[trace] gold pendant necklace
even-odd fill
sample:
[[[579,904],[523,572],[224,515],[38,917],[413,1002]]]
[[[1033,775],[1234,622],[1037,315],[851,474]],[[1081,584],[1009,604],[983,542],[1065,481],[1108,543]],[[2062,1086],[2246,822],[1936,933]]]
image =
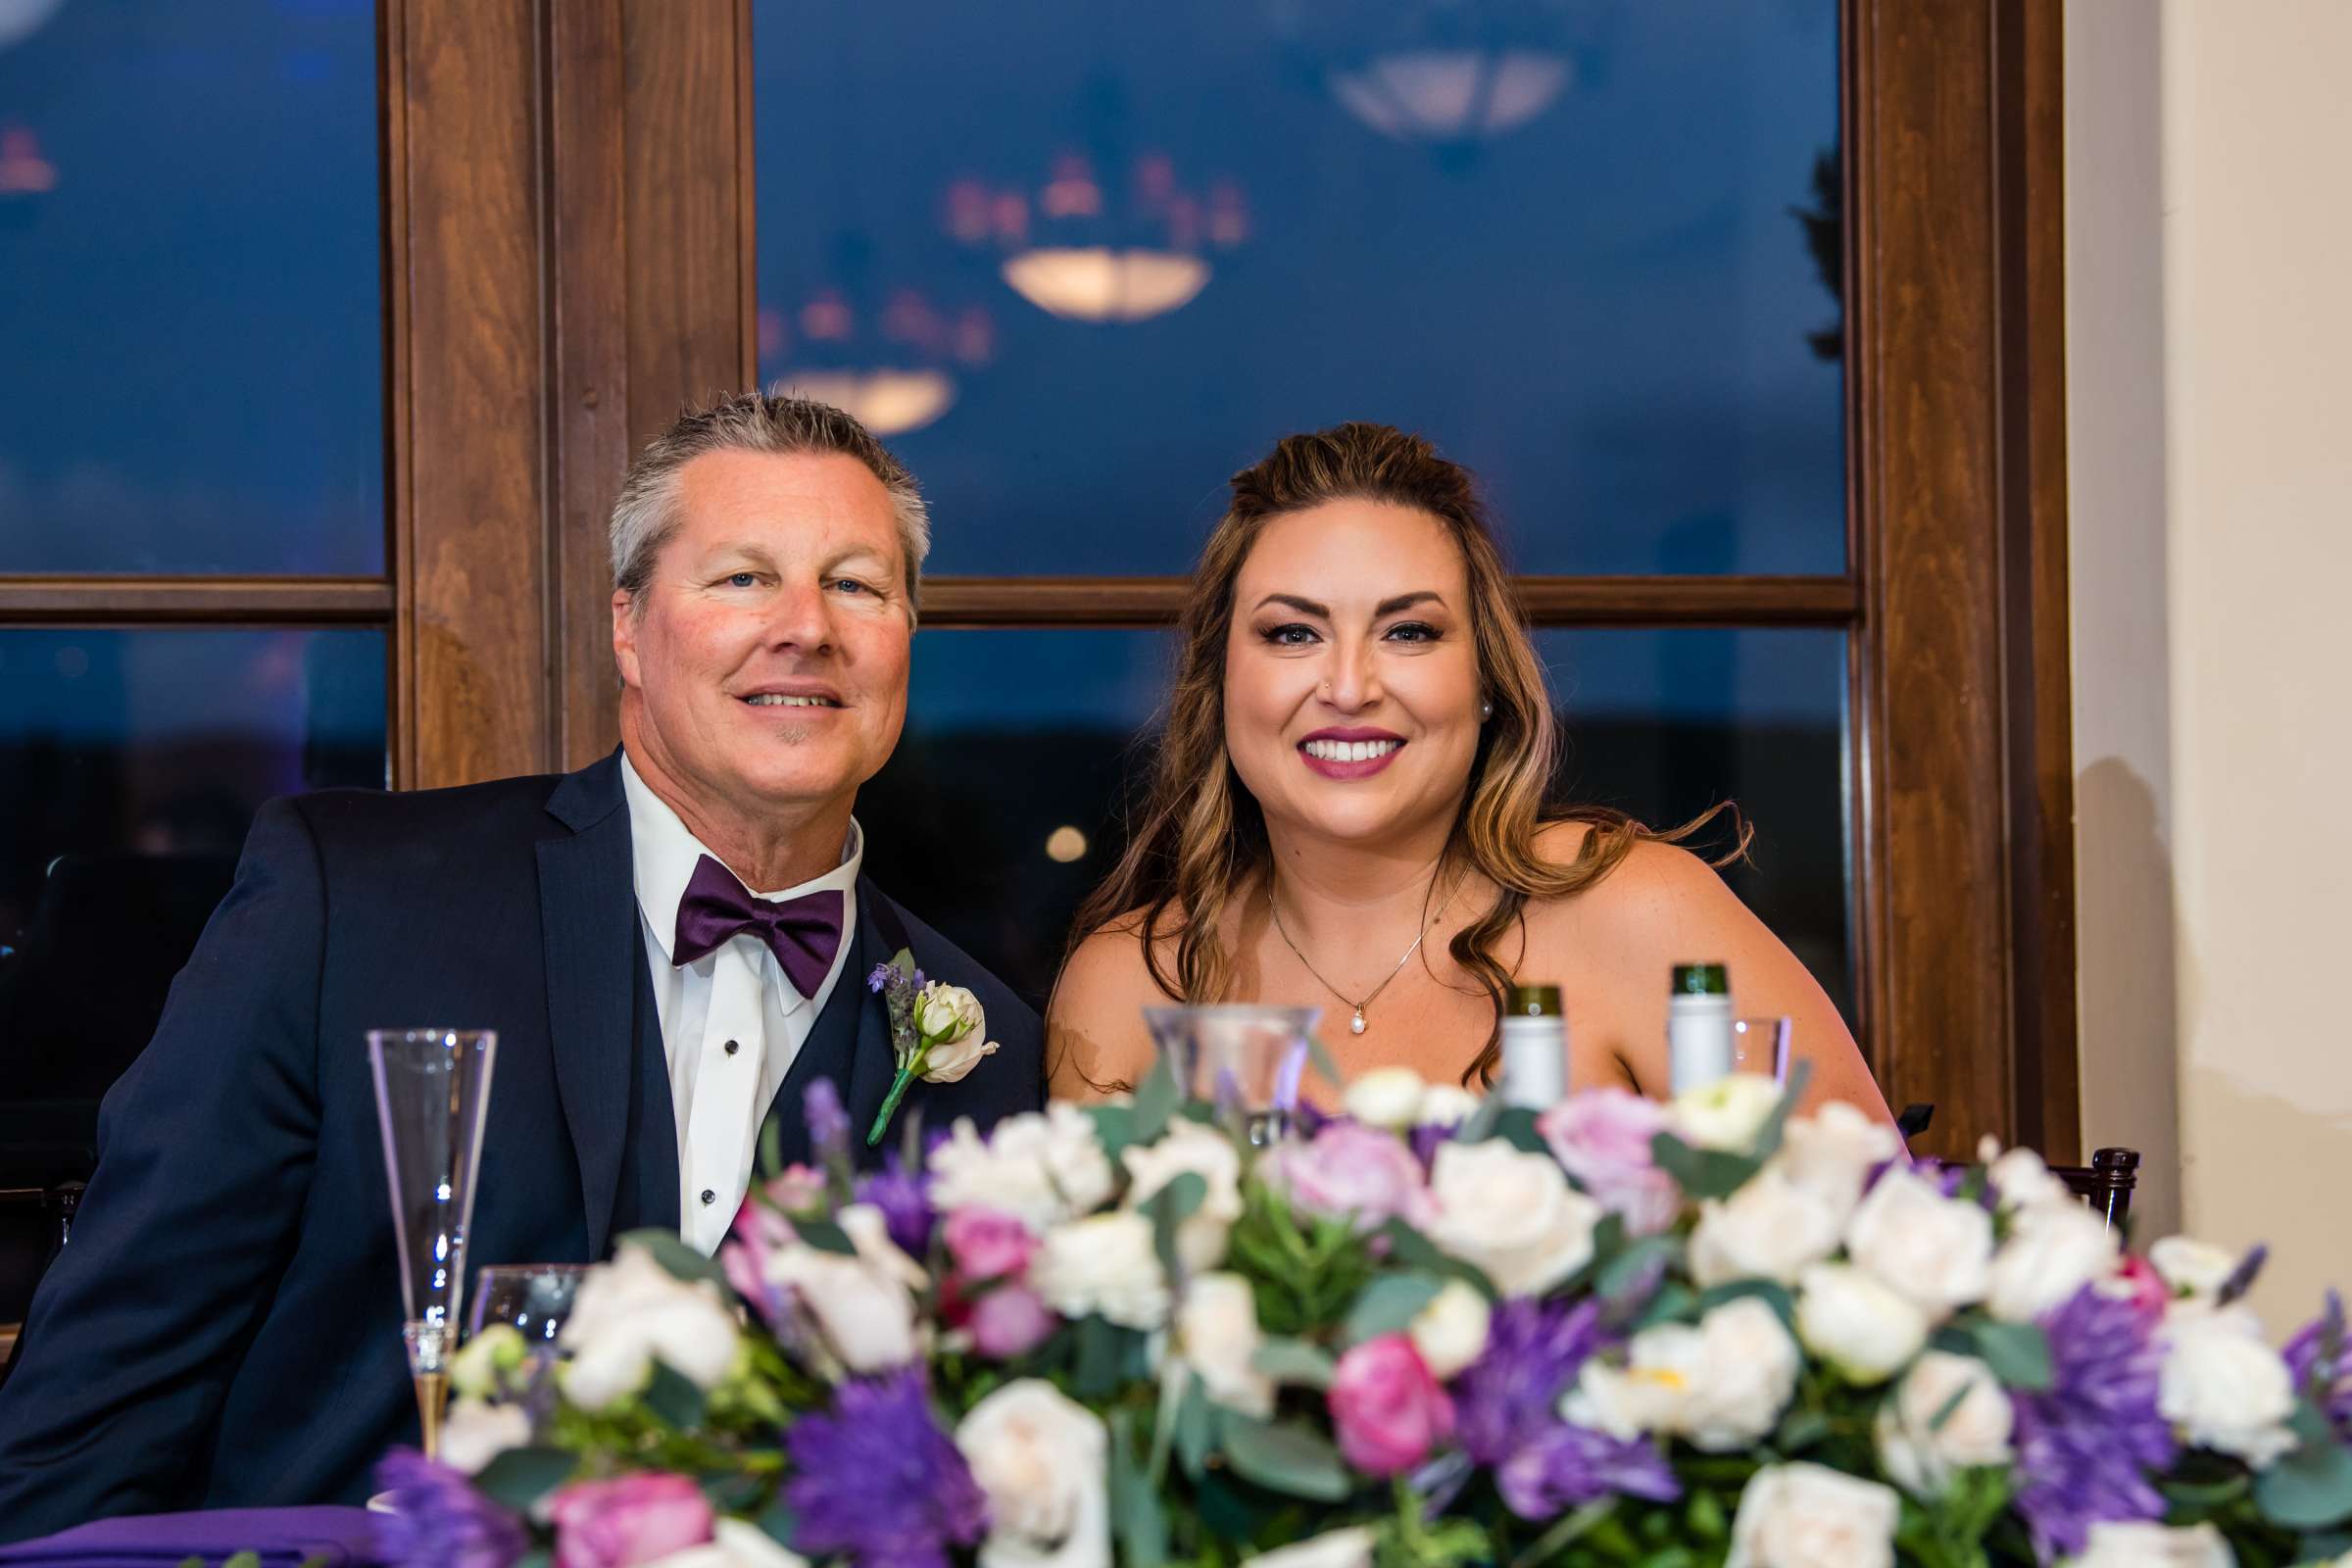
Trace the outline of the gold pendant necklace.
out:
[[[1459,882],[1423,927],[1388,976],[1360,1001],[1351,999],[1318,972],[1284,928],[1269,876],[1266,894],[1269,910],[1275,929],[1290,950],[1309,974],[1341,1001],[1351,1007],[1352,1013],[1348,1027],[1351,1035],[1362,1036],[1368,1028],[1367,1008],[1400,972],[1422,946],[1428,930],[1449,906],[1452,898],[1459,890]]]

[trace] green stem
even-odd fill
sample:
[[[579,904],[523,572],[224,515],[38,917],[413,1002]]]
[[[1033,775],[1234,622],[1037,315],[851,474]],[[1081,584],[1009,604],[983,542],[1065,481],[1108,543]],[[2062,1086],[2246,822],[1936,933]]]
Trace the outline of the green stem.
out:
[[[917,1063],[911,1062],[899,1070],[870,1129],[866,1140],[868,1147],[878,1144],[915,1075]]]

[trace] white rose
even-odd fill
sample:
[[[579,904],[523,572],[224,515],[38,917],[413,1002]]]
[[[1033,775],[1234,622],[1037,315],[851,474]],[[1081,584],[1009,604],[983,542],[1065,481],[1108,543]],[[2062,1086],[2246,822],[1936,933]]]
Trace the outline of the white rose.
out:
[[[1421,1097],[1414,1118],[1416,1125],[1440,1127],[1455,1127],[1467,1120],[1478,1108],[1481,1102],[1479,1098],[1456,1084],[1437,1083],[1428,1086]]]
[[[1043,1380],[1022,1378],[994,1391],[975,1405],[956,1430],[956,1443],[989,1505],[990,1531],[977,1555],[982,1568],[1109,1568],[1111,1554],[1107,1488],[1108,1438],[1102,1419]]]
[[[2004,1211],[2031,1210],[2063,1204],[2083,1207],[2063,1181],[2051,1174],[2037,1152],[2023,1148],[2000,1152],[1996,1141],[1988,1134],[1980,1144],[1980,1162],[1984,1164],[1999,1206]]]
[[[2148,1261],[2176,1295],[2195,1298],[2215,1297],[2239,1266],[2239,1258],[2223,1249],[2182,1235],[2161,1239],[2148,1250]]]
[[[1783,1148],[1777,1159],[1790,1183],[1819,1195],[1836,1208],[1841,1229],[1859,1202],[1870,1171],[1900,1156],[1902,1140],[1893,1128],[1845,1102],[1832,1101],[1809,1116],[1792,1118],[1786,1126]]]
[[[2041,1203],[2016,1212],[2010,1235],[1993,1257],[1987,1276],[1986,1307],[1993,1317],[2012,1322],[2030,1322],[2063,1304],[2084,1287],[2112,1275],[2121,1258],[2118,1239],[2101,1217],[2086,1206],[2070,1200],[2063,1203]]]
[[[1132,1181],[1125,1201],[1128,1208],[1142,1205],[1181,1173],[1194,1172],[1203,1176],[1207,1190],[1201,1204],[1176,1228],[1177,1252],[1188,1270],[1198,1272],[1215,1268],[1223,1259],[1230,1228],[1242,1216],[1244,1205],[1240,1187],[1241,1155],[1232,1140],[1220,1132],[1185,1118],[1176,1118],[1156,1144],[1126,1149],[1121,1156]]]
[[[1843,1264],[1822,1263],[1804,1269],[1796,1313],[1797,1334],[1806,1348],[1836,1367],[1851,1382],[1867,1386],[1883,1382],[1904,1367],[1923,1349],[1930,1327],[1925,1315],[1915,1304],[1861,1270]]]
[[[1690,1147],[1743,1154],[1752,1152],[1764,1125],[1782,1100],[1782,1087],[1767,1075],[1736,1073],[1677,1096],[1667,1108],[1667,1129]]]
[[[2178,1308],[2169,1313],[2158,1336],[2165,1351],[2159,1386],[2159,1409],[2190,1445],[2240,1457],[2259,1470],[2297,1446],[2297,1439],[2287,1425],[2296,1405],[2292,1376],[2280,1354],[2265,1342],[2259,1320],[2242,1304],[2223,1309]]]
[[[889,1239],[885,1217],[873,1204],[860,1203],[845,1206],[835,1218],[858,1251],[850,1257],[798,1243],[780,1249],[767,1259],[765,1276],[769,1284],[790,1289],[827,1345],[851,1371],[867,1374],[904,1365],[915,1359],[920,1350],[913,1293],[927,1283],[924,1271]]]
[[[676,1280],[639,1245],[623,1244],[611,1263],[592,1268],[583,1278],[558,1343],[570,1354],[561,1375],[564,1392],[580,1409],[599,1410],[646,1386],[656,1358],[705,1390],[714,1387],[733,1367],[740,1338],[736,1321],[711,1282]]]
[[[1000,1050],[1000,1043],[985,1040],[976,1030],[959,1042],[934,1044],[927,1053],[922,1079],[932,1083],[956,1083],[967,1076],[980,1060]]]
[[[1893,1540],[1900,1513],[1900,1500],[1893,1489],[1813,1464],[1800,1462],[1762,1468],[1746,1483],[1733,1524],[1733,1543],[1725,1568],[1893,1568]]]
[[[1426,1228],[1428,1238],[1446,1253],[1475,1265],[1506,1297],[1539,1296],[1583,1267],[1592,1257],[1594,1228],[1604,1211],[1596,1201],[1571,1188],[1561,1167],[1547,1154],[1524,1152],[1497,1138],[1475,1144],[1447,1143],[1438,1150],[1429,1186],[1436,1216]]]
[[[1262,1342],[1250,1283],[1236,1273],[1198,1274],[1190,1281],[1174,1323],[1177,1351],[1200,1378],[1208,1397],[1219,1405],[1263,1419],[1272,1415],[1276,1394],[1273,1379],[1253,1366],[1253,1358]]]
[[[759,1527],[738,1519],[719,1517],[712,1522],[712,1542],[681,1549],[648,1563],[645,1568],[810,1568],[807,1559],[772,1540]]]
[[[914,1021],[918,1034],[936,1043],[953,1043],[985,1033],[985,1012],[974,994],[967,989],[934,981],[926,984],[915,1003]]]
[[[461,1397],[449,1404],[440,1433],[440,1461],[467,1475],[478,1474],[494,1457],[508,1449],[529,1446],[533,1435],[530,1419],[520,1404],[493,1403],[479,1398]]]
[[[2225,1540],[2210,1523],[2180,1530],[2157,1524],[2102,1522],[2091,1525],[2083,1554],[2063,1560],[2072,1568],[2235,1568],[2235,1556]]]
[[[1885,1284],[1915,1301],[1936,1324],[1955,1309],[1982,1299],[1987,1288],[1993,1236],[1990,1216],[1977,1203],[1943,1198],[1936,1188],[1909,1169],[1886,1171],[1860,1205],[1848,1227],[1846,1242],[1851,1259]]]
[[[1931,1349],[1922,1354],[1879,1411],[1873,1430],[1880,1460],[1890,1480],[1924,1500],[1942,1494],[1960,1469],[2006,1465],[2012,1460],[2013,1405],[1987,1365],[1976,1358]]]
[[[1394,1131],[1409,1130],[1419,1119],[1419,1110],[1426,1088],[1418,1073],[1400,1065],[1376,1068],[1354,1079],[1346,1090],[1343,1101],[1344,1112],[1360,1122]]]
[[[1376,1537],[1372,1529],[1359,1526],[1331,1531],[1303,1542],[1241,1559],[1240,1568],[1370,1568]]]
[[[1486,1296],[1459,1280],[1448,1280],[1408,1325],[1407,1332],[1429,1372],[1441,1382],[1448,1381],[1479,1358],[1486,1346],[1491,1325],[1492,1309]]]
[[[1044,1112],[1026,1112],[1000,1120],[991,1136],[982,1138],[969,1118],[957,1118],[949,1139],[932,1152],[927,1162],[933,1179],[931,1200],[941,1213],[974,1204],[1012,1214],[1041,1236],[1051,1225],[1094,1211],[1109,1199],[1115,1186],[1114,1171],[1096,1135],[1092,1118],[1075,1104],[1055,1102]]]
[[[1802,1357],[1777,1313],[1761,1299],[1743,1296],[1708,1311],[1698,1325],[1663,1325],[1636,1334],[1623,1370],[1589,1359],[1561,1409],[1566,1419],[1627,1440],[1652,1432],[1681,1436],[1705,1452],[1727,1452],[1753,1445],[1774,1429],[1793,1391]]]
[[[1805,1268],[1837,1250],[1844,1216],[1831,1197],[1790,1182],[1776,1162],[1765,1167],[1727,1200],[1705,1201],[1690,1246],[1690,1265],[1695,1282],[1703,1289],[1746,1278],[1764,1278],[1791,1286]]]
[[[1029,1268],[1029,1284],[1050,1305],[1066,1317],[1075,1318],[1097,1312],[1116,1324],[1147,1331],[1164,1326],[1170,1307],[1168,1281],[1156,1253],[1152,1222],[1132,1210],[1118,1210],[1071,1221],[1049,1230]]]

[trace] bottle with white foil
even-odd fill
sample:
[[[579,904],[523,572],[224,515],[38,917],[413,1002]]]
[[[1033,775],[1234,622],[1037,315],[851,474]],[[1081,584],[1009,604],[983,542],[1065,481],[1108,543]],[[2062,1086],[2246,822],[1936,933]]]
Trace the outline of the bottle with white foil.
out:
[[[1505,1104],[1542,1112],[1565,1098],[1568,1086],[1568,1045],[1557,985],[1513,985],[1508,992],[1501,1025],[1499,1093]]]
[[[1675,1095],[1720,1081],[1734,1070],[1733,1006],[1726,966],[1719,962],[1677,964],[1672,971],[1668,1023],[1671,1087]]]

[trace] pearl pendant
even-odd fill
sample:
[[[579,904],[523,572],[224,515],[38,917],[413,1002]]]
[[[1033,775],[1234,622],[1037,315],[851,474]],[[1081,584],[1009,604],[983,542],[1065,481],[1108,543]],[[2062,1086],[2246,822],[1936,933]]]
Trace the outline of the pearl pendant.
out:
[[[1357,1007],[1354,1011],[1350,1021],[1349,1027],[1351,1034],[1360,1036],[1365,1032],[1367,1026],[1365,1017],[1361,1008]]]

